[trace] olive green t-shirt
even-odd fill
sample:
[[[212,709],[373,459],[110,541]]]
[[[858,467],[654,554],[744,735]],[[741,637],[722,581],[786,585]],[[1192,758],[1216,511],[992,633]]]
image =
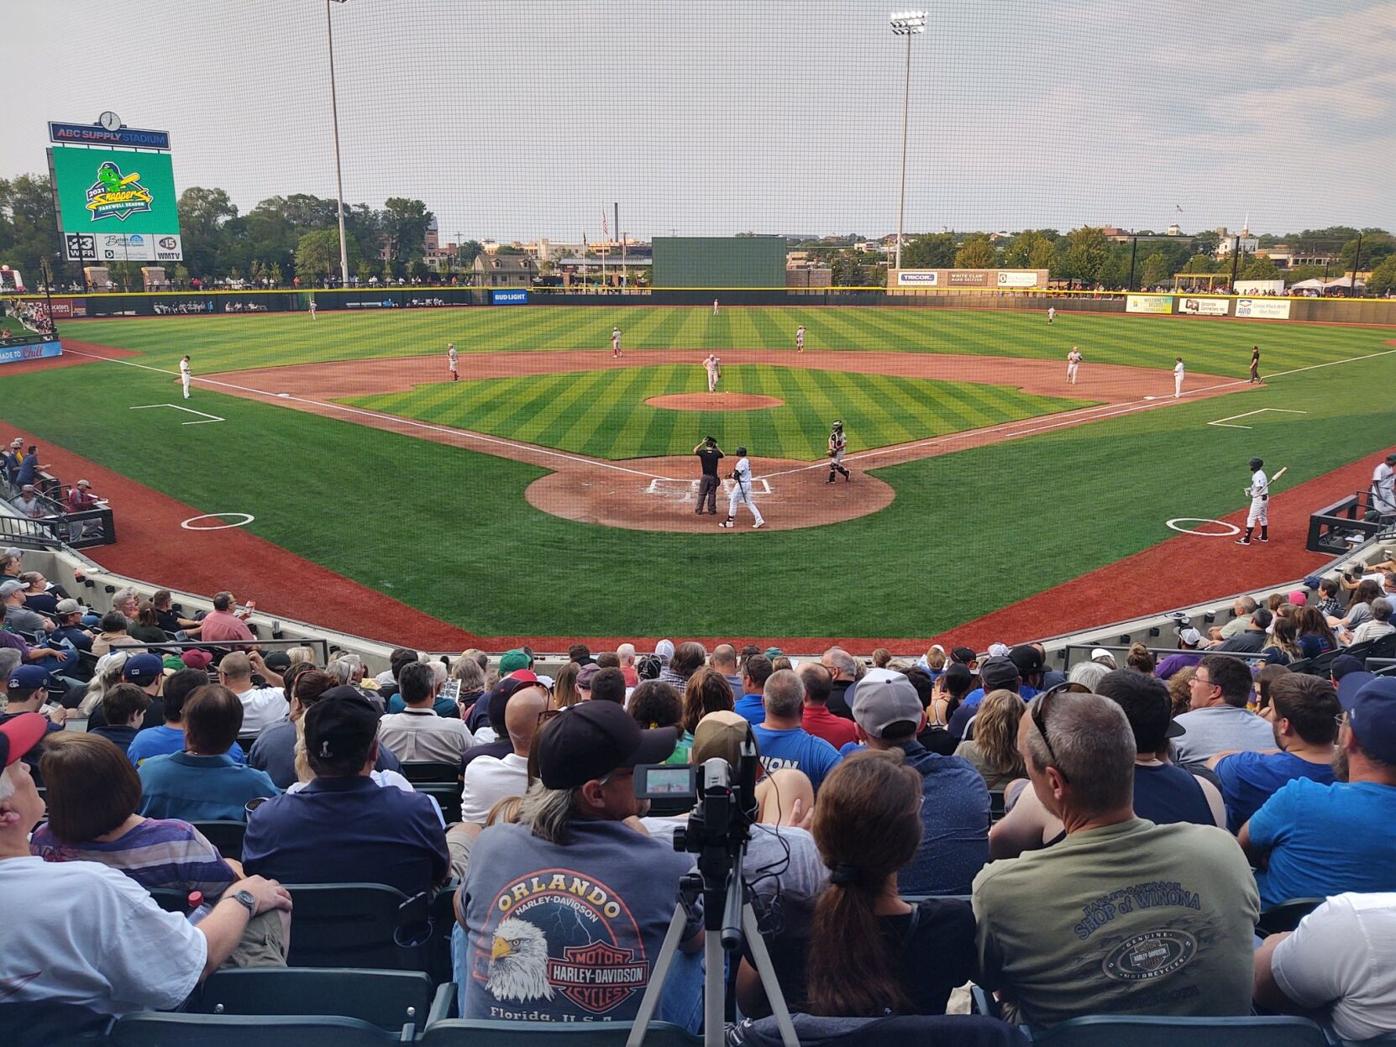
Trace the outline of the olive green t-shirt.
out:
[[[1139,1013],[1180,1016],[1248,1015],[1251,1006],[1253,927],[1259,911],[1258,893],[1248,862],[1233,836],[1219,828],[1182,823],[1162,826],[1134,817],[1112,826],[1074,833],[1055,846],[986,865],[973,882],[973,899],[982,982],[987,989],[1002,990],[1022,1021],[1042,1026],[1094,1013]]]

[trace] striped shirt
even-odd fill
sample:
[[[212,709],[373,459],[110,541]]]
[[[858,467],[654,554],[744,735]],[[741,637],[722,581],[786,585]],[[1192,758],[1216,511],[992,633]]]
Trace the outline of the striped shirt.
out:
[[[208,900],[216,899],[237,877],[212,843],[186,821],[147,818],[117,839],[105,842],[97,841],[69,844],[58,841],[46,823],[32,834],[30,852],[48,862],[91,861],[115,868],[146,888],[171,888],[183,891],[201,891]]]

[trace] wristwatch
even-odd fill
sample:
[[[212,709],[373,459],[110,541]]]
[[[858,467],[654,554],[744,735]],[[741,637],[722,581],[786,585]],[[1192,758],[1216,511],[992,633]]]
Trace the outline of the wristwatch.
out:
[[[238,891],[231,896],[233,899],[246,908],[250,919],[256,916],[257,912],[257,903],[254,895],[250,892],[244,889]]]

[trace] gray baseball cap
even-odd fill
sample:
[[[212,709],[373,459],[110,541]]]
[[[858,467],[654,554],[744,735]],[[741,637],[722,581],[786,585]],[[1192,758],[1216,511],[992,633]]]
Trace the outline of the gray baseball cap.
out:
[[[0,585],[0,598],[7,598],[13,594],[26,588],[23,584],[15,580],[9,580]]]
[[[852,710],[854,721],[871,737],[881,738],[886,730],[894,724],[907,722],[918,725],[923,715],[923,707],[916,689],[903,674],[886,670],[872,669],[858,682],[853,695]]]

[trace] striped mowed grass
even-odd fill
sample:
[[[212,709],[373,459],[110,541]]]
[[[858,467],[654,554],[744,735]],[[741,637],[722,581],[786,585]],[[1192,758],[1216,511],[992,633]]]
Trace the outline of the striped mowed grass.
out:
[[[728,452],[743,444],[755,455],[808,461],[823,456],[832,421],[843,420],[852,452],[1088,406],[1090,401],[1036,396],[1012,387],[762,365],[724,366],[720,391],[765,395],[784,402],[778,407],[738,411],[681,411],[652,407],[644,401],[661,395],[706,392],[703,368],[687,363],[644,367],[425,385],[408,392],[372,395],[343,401],[355,406],[605,459],[620,459],[687,454],[701,437],[711,433]]]

